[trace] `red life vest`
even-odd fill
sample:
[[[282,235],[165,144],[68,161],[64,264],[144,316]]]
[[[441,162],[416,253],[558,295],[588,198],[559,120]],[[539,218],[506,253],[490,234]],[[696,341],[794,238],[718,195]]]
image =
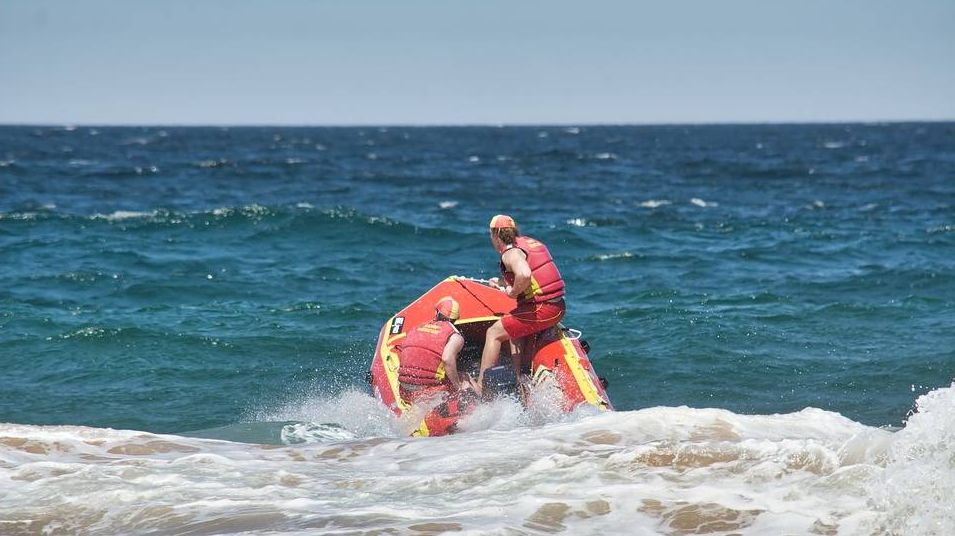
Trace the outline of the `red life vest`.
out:
[[[410,385],[423,386],[439,385],[445,382],[445,368],[441,356],[450,337],[459,331],[449,321],[432,321],[414,328],[397,346],[400,365],[398,373],[399,382]]]
[[[523,251],[531,271],[531,281],[528,287],[518,298],[519,303],[531,301],[537,303],[555,299],[565,295],[565,285],[549,251],[543,243],[533,238],[524,236],[517,236],[514,245],[508,245],[504,252],[515,247]],[[514,274],[506,271],[502,254],[502,260],[500,264],[502,275],[509,286],[514,284]]]

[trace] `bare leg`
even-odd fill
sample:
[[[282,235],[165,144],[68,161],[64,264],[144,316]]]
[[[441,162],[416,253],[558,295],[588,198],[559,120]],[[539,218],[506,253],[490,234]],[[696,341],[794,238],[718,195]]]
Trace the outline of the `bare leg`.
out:
[[[535,333],[522,339],[522,356],[521,367],[522,371],[527,371],[532,373],[532,362],[537,350],[537,346],[539,333]]]
[[[511,364],[516,375],[520,376],[522,367],[522,362],[524,358],[524,338],[520,339],[510,340]]]
[[[485,371],[495,366],[499,359],[502,343],[509,338],[500,320],[488,327],[486,334],[486,339],[482,355],[478,383],[479,389],[483,389],[483,379]]]

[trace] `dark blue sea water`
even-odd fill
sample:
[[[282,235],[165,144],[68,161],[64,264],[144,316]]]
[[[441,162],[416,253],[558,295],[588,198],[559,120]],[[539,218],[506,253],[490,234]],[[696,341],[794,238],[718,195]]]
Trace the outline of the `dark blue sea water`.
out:
[[[582,329],[617,409],[684,405],[765,414],[820,407],[871,425],[900,425],[918,395],[951,382],[955,365],[955,124],[459,128],[212,128],[0,127],[0,365],[4,369],[0,421],[27,424],[75,424],[177,433],[241,422],[298,398],[361,387],[378,330],[386,318],[447,274],[493,276],[497,259],[486,237],[486,221],[498,211],[513,214],[525,232],[548,242],[569,285],[567,324]]]
[[[955,328],[955,123],[813,125],[463,128],[212,128],[0,127],[0,534],[315,534],[319,533],[478,534],[952,534],[955,530]],[[498,266],[485,226],[500,211],[513,215],[526,233],[547,242],[568,284],[567,325],[582,330],[617,413],[542,417],[503,399],[478,409],[461,435],[417,440],[401,437],[392,415],[372,398],[364,379],[380,327],[392,314],[449,274],[492,277]]]

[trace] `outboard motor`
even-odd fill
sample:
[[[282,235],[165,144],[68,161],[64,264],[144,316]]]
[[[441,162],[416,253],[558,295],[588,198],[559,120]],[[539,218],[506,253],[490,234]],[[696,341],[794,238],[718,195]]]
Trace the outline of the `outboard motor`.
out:
[[[484,375],[483,382],[483,398],[488,399],[509,395],[520,399],[518,379],[512,368],[508,366],[500,365],[487,370]]]

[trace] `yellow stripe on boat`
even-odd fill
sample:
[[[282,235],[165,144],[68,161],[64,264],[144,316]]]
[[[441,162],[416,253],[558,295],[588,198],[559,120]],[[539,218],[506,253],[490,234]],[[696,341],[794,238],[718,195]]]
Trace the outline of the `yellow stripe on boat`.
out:
[[[481,322],[490,322],[499,320],[502,317],[496,316],[487,316],[483,317],[477,317],[462,319],[460,319],[453,324],[457,326],[465,324]]]
[[[426,437],[430,435],[430,433],[425,421],[423,419],[418,429],[410,434],[414,437]]]
[[[410,410],[411,406],[404,401],[400,394],[398,375],[398,371],[400,367],[400,360],[394,348],[396,342],[407,335],[402,333],[383,340],[385,341],[380,350],[385,372],[390,386],[393,392],[395,402],[402,413]],[[425,422],[423,420],[420,425],[412,434],[412,436],[429,436],[430,432]],[[383,328],[383,335],[390,332],[395,317],[392,317]]]
[[[579,357],[571,339],[568,338],[565,333],[560,332],[560,340],[565,352],[564,356],[566,364],[572,373],[579,387],[587,402],[601,410],[608,410],[608,404],[600,395],[592,380],[591,375],[585,370],[580,361]]]
[[[382,339],[384,342],[379,350],[389,384],[391,388],[397,405],[403,411],[407,410],[408,406],[400,396],[398,374],[398,370],[400,366],[400,362],[397,354],[394,350],[394,342],[401,337],[397,336],[390,338],[385,338],[384,335],[390,332],[395,317],[392,317],[383,328]]]

